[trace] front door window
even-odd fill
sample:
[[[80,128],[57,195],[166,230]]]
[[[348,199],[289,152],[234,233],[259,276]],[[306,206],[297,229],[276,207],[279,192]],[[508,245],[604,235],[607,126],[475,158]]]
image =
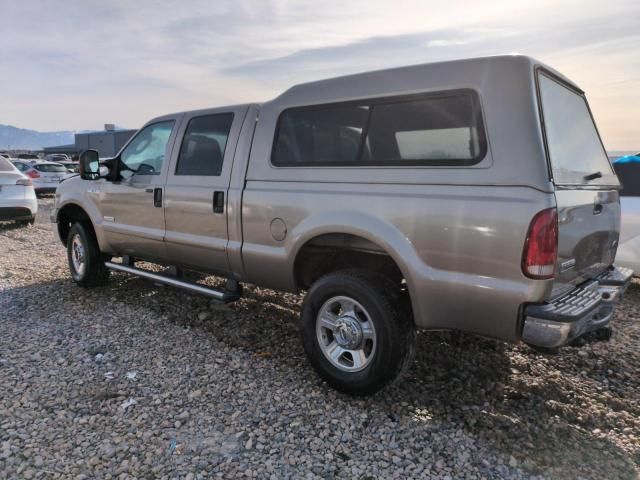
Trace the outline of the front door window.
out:
[[[159,175],[166,156],[166,151],[169,139],[175,122],[171,120],[156,123],[149,125],[141,130],[126,147],[120,155],[120,173],[123,178],[128,178],[135,174],[140,175]]]

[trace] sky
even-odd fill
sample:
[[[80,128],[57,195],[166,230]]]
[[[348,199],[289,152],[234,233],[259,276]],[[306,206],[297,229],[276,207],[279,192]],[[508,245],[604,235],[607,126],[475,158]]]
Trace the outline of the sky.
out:
[[[585,90],[607,150],[640,150],[640,3],[636,0],[581,1],[515,0],[507,1],[329,0],[183,1],[0,0],[0,123],[44,131],[100,129],[105,122],[135,129],[154,116],[176,111],[269,100],[296,83],[369,70],[452,59],[517,52],[533,56],[568,76]]]

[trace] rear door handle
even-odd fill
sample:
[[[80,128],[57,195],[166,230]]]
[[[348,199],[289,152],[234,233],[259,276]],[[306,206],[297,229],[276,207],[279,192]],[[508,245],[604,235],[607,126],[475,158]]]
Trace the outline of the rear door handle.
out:
[[[215,191],[213,194],[213,212],[219,214],[224,213],[224,192],[222,191]]]
[[[602,204],[596,204],[594,205],[594,209],[593,211],[594,215],[597,215],[601,213],[603,209],[603,208]]]
[[[160,208],[162,207],[162,188],[158,187],[157,187],[153,189],[154,199],[154,206]]]

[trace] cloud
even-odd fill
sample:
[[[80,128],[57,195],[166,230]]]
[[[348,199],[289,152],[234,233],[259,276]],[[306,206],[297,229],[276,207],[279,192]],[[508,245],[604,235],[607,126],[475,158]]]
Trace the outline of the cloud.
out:
[[[540,57],[579,83],[592,97],[607,141],[620,148],[640,136],[639,127],[629,127],[631,111],[640,111],[637,95],[628,94],[626,106],[614,93],[623,89],[640,92],[637,46],[640,42],[636,21],[640,14],[640,3],[628,0],[605,3],[594,1],[514,0],[507,6],[498,0],[472,3],[462,0],[444,2],[361,0],[325,0],[321,3],[309,0],[220,1],[196,0],[180,3],[167,0],[136,2],[117,0],[106,2],[70,0],[63,3],[40,0],[5,1],[0,26],[3,35],[0,50],[0,122],[44,130],[95,128],[109,122],[134,128],[153,116],[170,111],[269,99],[295,83],[368,70],[417,63],[517,51]]]
[[[239,76],[252,75],[262,75],[267,78],[284,71],[295,72],[304,71],[306,76],[313,76],[319,72],[338,71],[350,73],[372,68],[381,68],[393,66],[512,52],[524,52],[534,55],[556,55],[560,52],[569,52],[577,48],[606,48],[613,51],[617,44],[628,39],[636,39],[640,45],[640,31],[631,19],[623,20],[611,18],[585,21],[568,25],[552,25],[529,27],[518,31],[497,27],[479,29],[459,28],[392,36],[375,36],[337,46],[303,49],[284,56],[244,63],[225,69],[226,73]]]

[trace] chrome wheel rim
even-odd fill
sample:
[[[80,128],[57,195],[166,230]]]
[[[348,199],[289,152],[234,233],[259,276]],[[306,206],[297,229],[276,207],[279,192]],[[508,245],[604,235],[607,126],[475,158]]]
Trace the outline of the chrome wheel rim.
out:
[[[326,359],[335,367],[346,372],[356,372],[364,369],[370,364],[375,354],[376,346],[376,334],[374,325],[369,314],[360,303],[347,296],[337,296],[331,298],[324,303],[320,309],[316,321],[316,332],[319,345]]]
[[[85,268],[85,251],[83,243],[81,238],[79,234],[75,234],[72,240],[71,250],[71,256],[73,265],[75,272],[79,275],[83,275]]]

